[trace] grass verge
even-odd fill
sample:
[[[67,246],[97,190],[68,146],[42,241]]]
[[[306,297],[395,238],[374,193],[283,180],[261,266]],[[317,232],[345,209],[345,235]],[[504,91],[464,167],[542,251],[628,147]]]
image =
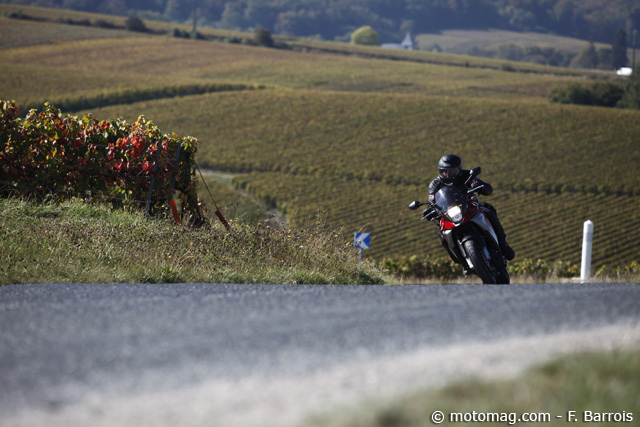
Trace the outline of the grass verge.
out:
[[[233,223],[231,232],[216,224],[208,228],[190,229],[177,226],[166,220],[146,220],[141,212],[110,209],[104,206],[86,204],[80,201],[40,204],[12,199],[0,199],[0,285],[27,283],[66,282],[86,283],[97,282],[141,282],[152,283],[185,282],[306,284],[384,284],[391,279],[380,270],[368,263],[360,263],[356,252],[339,233],[320,228],[302,231],[270,226],[265,220],[252,225]]]
[[[338,414],[319,415],[309,420],[304,425],[330,427],[344,426],[355,427],[433,426],[432,415],[435,411],[441,411],[445,418],[442,425],[463,425],[469,422],[450,422],[450,414],[456,413],[467,414],[471,420],[475,410],[477,421],[486,414],[496,414],[498,422],[483,422],[482,425],[516,425],[525,424],[516,421],[526,413],[531,413],[539,422],[526,423],[526,425],[590,425],[609,426],[622,424],[637,425],[640,415],[640,349],[595,352],[564,356],[532,368],[515,379],[496,381],[471,380],[457,383],[437,390],[423,390],[385,402],[369,402],[360,407],[347,410]]]

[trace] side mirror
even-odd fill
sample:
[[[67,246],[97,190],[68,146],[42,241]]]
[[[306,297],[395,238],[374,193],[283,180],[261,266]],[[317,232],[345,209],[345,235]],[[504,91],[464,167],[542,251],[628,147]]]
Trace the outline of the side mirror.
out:
[[[421,205],[422,207],[422,203],[418,201],[414,201],[409,205],[409,209],[414,210],[418,209]]]
[[[477,168],[473,168],[470,172],[471,176],[478,176],[481,172],[481,167],[475,167]]]

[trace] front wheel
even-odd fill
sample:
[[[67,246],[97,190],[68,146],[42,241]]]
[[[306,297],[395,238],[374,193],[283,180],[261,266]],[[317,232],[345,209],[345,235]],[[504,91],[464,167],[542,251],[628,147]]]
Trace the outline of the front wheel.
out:
[[[483,284],[496,284],[496,279],[489,264],[489,262],[485,256],[483,248],[476,240],[471,239],[464,242],[464,248],[467,255],[473,264],[476,275],[483,281]]]
[[[496,276],[496,283],[498,284],[502,284],[506,285],[510,284],[510,277],[508,272],[506,266],[503,266],[498,272]]]

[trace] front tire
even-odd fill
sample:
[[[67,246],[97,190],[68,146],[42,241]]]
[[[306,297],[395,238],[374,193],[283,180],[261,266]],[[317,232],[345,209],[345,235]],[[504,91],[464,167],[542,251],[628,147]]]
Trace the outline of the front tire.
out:
[[[473,264],[476,275],[482,280],[483,284],[496,284],[496,279],[484,254],[484,250],[475,239],[471,239],[464,242],[464,248],[467,255]]]
[[[510,284],[510,277],[508,272],[506,266],[500,269],[496,277],[496,283],[506,285]]]

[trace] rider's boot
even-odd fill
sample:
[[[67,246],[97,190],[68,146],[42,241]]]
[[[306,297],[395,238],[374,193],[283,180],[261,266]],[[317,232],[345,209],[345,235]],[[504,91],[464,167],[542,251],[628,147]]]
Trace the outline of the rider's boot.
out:
[[[501,251],[505,258],[509,261],[513,260],[515,257],[515,252],[510,246],[506,240],[507,239],[500,239],[501,241],[500,247]]]
[[[494,211],[485,208],[485,214],[489,219],[496,233],[500,245],[500,249],[506,260],[510,261],[515,258],[515,253],[506,240],[506,235],[503,228],[497,215]]]

